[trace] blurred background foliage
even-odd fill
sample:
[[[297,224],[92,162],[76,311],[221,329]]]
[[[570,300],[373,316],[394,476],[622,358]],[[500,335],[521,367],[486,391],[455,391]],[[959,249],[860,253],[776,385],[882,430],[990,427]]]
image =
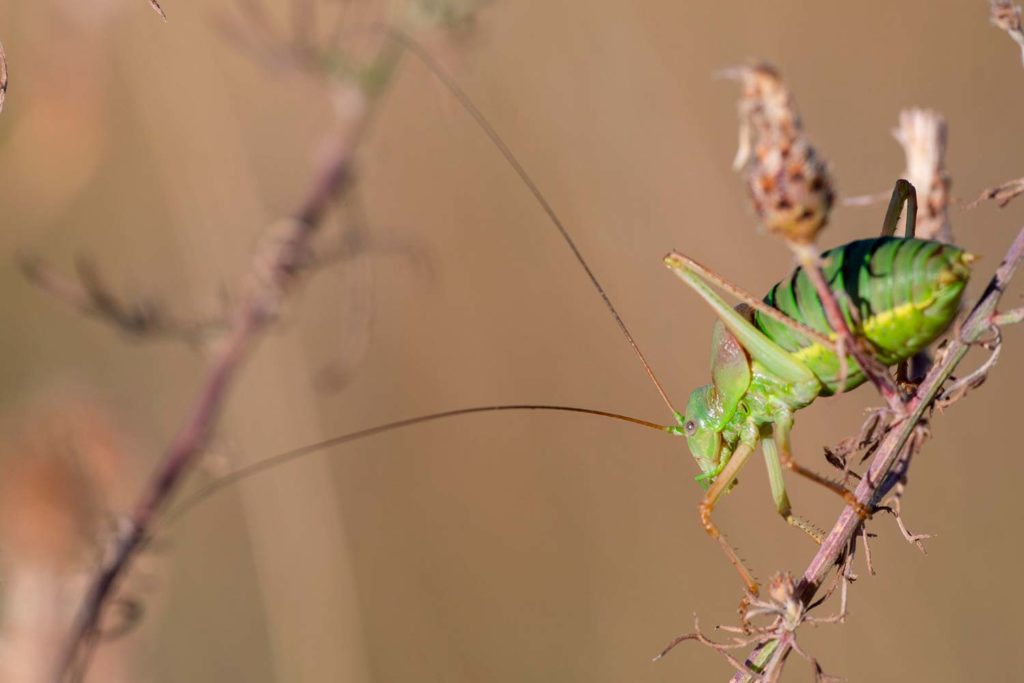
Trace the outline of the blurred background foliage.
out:
[[[698,525],[696,471],[682,441],[581,415],[507,414],[473,417],[401,431],[304,459],[228,490],[166,528],[137,567],[126,590],[143,608],[142,624],[103,652],[92,680],[215,681],[652,681],[725,679],[728,667],[707,651],[684,646],[656,665],[649,658],[699,614],[704,625],[733,620],[740,582]],[[72,539],[104,509],[124,510],[188,407],[205,364],[200,353],[175,341],[135,341],[60,305],[28,285],[15,264],[18,254],[39,255],[64,270],[87,255],[114,290],[153,302],[183,318],[216,315],[246,269],[265,227],[296,205],[313,176],[319,144],[337,123],[337,93],[329,81],[254,54],[233,31],[246,2],[165,3],[166,25],[140,0],[0,0],[0,24],[12,80],[0,126],[0,404],[6,412],[3,467],[5,528],[48,527],[3,535],[8,659],[19,612],[9,586],[39,552],[80,558]],[[905,166],[891,131],[903,106],[931,106],[948,117],[954,197],[967,201],[988,186],[1023,174],[1015,131],[1024,106],[1024,77],[1017,48],[988,22],[985,2],[736,3],[495,0],[470,17],[448,3],[420,2],[418,20],[455,24],[425,30],[420,37],[500,131],[567,222],[677,403],[707,378],[711,313],[660,266],[661,255],[677,247],[753,291],[764,291],[792,267],[789,253],[759,233],[742,184],[730,167],[736,144],[735,85],[713,75],[752,56],[773,60],[797,95],[807,130],[830,165],[842,197],[888,191]],[[544,402],[592,406],[664,421],[670,419],[606,312],[537,206],[468,116],[420,63],[408,58],[397,70],[361,155],[358,206],[337,211],[324,245],[355,238],[366,250],[312,276],[243,375],[198,481],[304,442],[420,413],[478,404]],[[1021,333],[1010,329],[999,370],[981,391],[934,422],[934,438],[914,465],[903,511],[913,530],[937,533],[922,557],[881,514],[872,524],[875,578],[860,568],[847,625],[805,632],[802,643],[832,672],[857,680],[1008,680],[1020,630],[1018,486],[1024,469],[1016,442]],[[754,464],[721,506],[717,519],[763,579],[776,569],[801,570],[814,548],[774,515],[762,467]],[[391,9],[358,0],[266,4],[269,24],[291,37],[311,26],[326,38],[341,11],[340,36],[358,52]],[[795,434],[798,457],[824,471],[820,448],[854,432],[875,396],[867,389],[802,410]],[[957,241],[984,258],[977,272],[988,274],[1013,234],[1021,207],[952,212]],[[885,205],[837,208],[821,242],[828,246],[877,233]],[[834,498],[794,480],[790,492],[796,511],[825,527],[839,511]],[[810,680],[810,670],[793,661],[789,680]],[[334,54],[331,68],[359,72]]]

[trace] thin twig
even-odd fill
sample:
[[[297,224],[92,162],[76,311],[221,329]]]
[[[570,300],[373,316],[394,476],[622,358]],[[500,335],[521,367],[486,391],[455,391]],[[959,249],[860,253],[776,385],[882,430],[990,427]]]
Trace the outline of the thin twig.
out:
[[[979,196],[966,207],[969,209],[973,209],[983,202],[990,200],[995,201],[1000,208],[1004,207],[1015,198],[1024,192],[1024,178],[1017,178],[983,190]]]
[[[77,278],[64,277],[33,256],[22,256],[18,262],[24,277],[38,288],[87,316],[99,319],[125,334],[134,337],[168,338],[181,340],[198,347],[226,327],[226,320],[215,318],[200,320],[179,320],[154,301],[143,299],[125,300],[113,292],[90,261],[84,258],[76,259]]]
[[[166,22],[167,20],[167,16],[165,12],[157,0],[149,0],[149,3],[153,10]]]

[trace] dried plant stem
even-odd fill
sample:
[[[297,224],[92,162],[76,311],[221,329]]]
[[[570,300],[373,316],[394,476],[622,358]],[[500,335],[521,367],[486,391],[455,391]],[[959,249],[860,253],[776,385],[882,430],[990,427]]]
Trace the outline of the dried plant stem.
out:
[[[363,100],[354,108],[346,132],[333,139],[324,164],[307,197],[290,219],[283,222],[263,253],[257,254],[246,293],[230,317],[225,335],[212,353],[209,369],[191,409],[133,510],[125,530],[117,540],[113,550],[92,581],[58,662],[58,680],[64,680],[82,671],[87,664],[101,614],[113,595],[118,583],[149,536],[159,514],[176,490],[184,475],[203,452],[213,433],[232,382],[263,332],[274,319],[282,299],[308,263],[309,243],[333,203],[342,197],[352,185],[354,156],[372,113],[371,103]],[[400,43],[390,42],[380,54],[378,63],[389,70],[395,67],[402,52]]]
[[[890,473],[915,429],[939,394],[943,385],[973,345],[992,327],[998,301],[1024,257],[1024,228],[1022,228],[984,292],[960,328],[960,334],[953,338],[943,360],[934,366],[908,404],[909,416],[887,434],[875,454],[868,471],[854,492],[858,502],[871,508],[885,495]],[[835,524],[806,569],[797,589],[798,598],[808,606],[831,570],[838,563],[861,526],[861,521],[853,508],[847,506],[842,511]],[[785,661],[793,646],[791,639],[773,640],[758,646],[747,660],[751,674],[736,674],[731,680],[736,683],[745,683],[753,678],[755,671],[773,671]]]
[[[8,84],[8,76],[6,52],[5,51],[2,44],[0,44],[0,111],[2,111],[5,101]]]

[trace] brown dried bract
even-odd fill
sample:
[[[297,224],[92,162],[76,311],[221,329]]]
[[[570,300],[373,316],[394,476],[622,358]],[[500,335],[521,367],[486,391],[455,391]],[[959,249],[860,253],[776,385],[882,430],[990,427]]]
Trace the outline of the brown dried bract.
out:
[[[790,241],[801,244],[811,243],[827,222],[834,199],[834,186],[825,162],[820,158],[804,133],[793,95],[782,81],[777,70],[769,64],[760,63],[749,67],[742,67],[729,73],[742,81],[743,89],[739,103],[740,141],[734,167],[744,173],[754,205],[764,227]]]
[[[994,25],[1003,30],[1008,31],[1018,31],[1022,30],[1021,11],[1020,7],[1004,0],[996,0],[991,3],[990,14],[990,19]]]
[[[1022,48],[1022,59],[1024,59],[1024,27],[1022,27],[1021,8],[1007,0],[992,0],[990,7],[990,20],[994,26],[1003,30]]]

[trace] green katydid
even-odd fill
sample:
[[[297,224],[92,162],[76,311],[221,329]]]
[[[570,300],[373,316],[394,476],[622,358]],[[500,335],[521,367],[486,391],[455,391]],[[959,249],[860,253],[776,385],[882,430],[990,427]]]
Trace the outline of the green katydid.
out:
[[[776,508],[786,521],[820,540],[810,524],[793,515],[781,473],[785,467],[842,496],[863,518],[869,514],[845,488],[796,463],[790,451],[790,435],[794,413],[821,396],[852,389],[865,381],[865,375],[850,357],[847,362],[852,371],[846,374],[836,353],[835,337],[809,277],[799,267],[788,280],[777,283],[762,303],[728,285],[686,256],[672,252],[665,263],[712,307],[719,318],[712,335],[712,383],[694,390],[675,433],[683,433],[703,473],[696,478],[708,487],[699,509],[705,530],[719,542],[751,593],[757,593],[757,583],[710,518],[718,498],[732,487],[737,475],[758,444],[762,445]],[[870,343],[875,357],[887,367],[908,359],[942,334],[955,317],[973,257],[952,245],[912,238],[916,208],[912,187],[904,180],[896,185],[881,237],[853,242],[826,252],[824,272],[838,298],[849,326]],[[746,300],[749,308],[733,309],[707,285],[710,280]],[[907,237],[892,238],[903,198],[908,199]]]

